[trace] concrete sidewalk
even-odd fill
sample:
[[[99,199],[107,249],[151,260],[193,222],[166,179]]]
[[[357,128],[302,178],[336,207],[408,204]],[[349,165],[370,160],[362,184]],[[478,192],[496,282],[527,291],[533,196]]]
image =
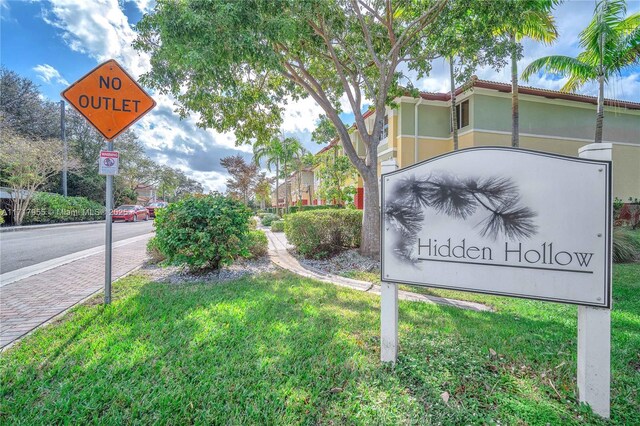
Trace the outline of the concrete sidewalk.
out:
[[[98,253],[65,264],[5,285],[0,290],[0,348],[6,347],[49,320],[103,289],[104,285],[104,253]],[[147,258],[146,243],[153,234],[148,234],[148,238],[142,238],[117,248],[113,253],[112,278],[115,280],[142,265]]]
[[[261,228],[266,234],[269,241],[269,255],[273,263],[283,268],[302,276],[315,279],[336,285],[370,293],[380,295],[381,291],[380,286],[364,281],[356,280],[305,267],[300,264],[297,259],[290,254],[287,249],[294,248],[288,242],[284,234],[280,232],[275,233],[267,228]],[[432,303],[477,311],[491,311],[491,308],[483,304],[415,293],[399,290],[398,295],[400,299],[404,300],[427,303]]]

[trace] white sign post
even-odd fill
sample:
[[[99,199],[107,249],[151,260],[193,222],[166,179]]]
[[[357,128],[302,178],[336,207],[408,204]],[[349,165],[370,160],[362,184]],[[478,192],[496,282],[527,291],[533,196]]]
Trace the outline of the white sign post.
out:
[[[610,418],[610,364],[611,342],[611,309],[586,306],[578,306],[577,380],[579,400],[589,404],[594,412],[605,418]],[[608,161],[612,161],[612,143],[593,143],[579,149],[579,158]]]
[[[517,297],[579,305],[578,381],[581,401],[589,402],[595,412],[605,417],[609,416],[609,375],[611,280],[611,238],[612,216],[610,151],[603,151],[605,144],[597,144],[596,150],[588,149],[578,158],[513,148],[483,147],[455,151],[397,171],[383,172],[381,191],[382,228],[381,267],[382,294],[381,361],[395,363],[397,350],[397,295],[392,294],[395,284],[385,292],[386,283],[399,283]]]
[[[381,283],[381,358],[382,362],[388,362],[395,363],[397,358],[398,348],[398,284],[391,282],[387,282],[383,280]],[[382,162],[381,167],[382,174],[390,173],[397,169],[397,165],[394,158],[393,159]],[[382,226],[385,226],[383,222]]]

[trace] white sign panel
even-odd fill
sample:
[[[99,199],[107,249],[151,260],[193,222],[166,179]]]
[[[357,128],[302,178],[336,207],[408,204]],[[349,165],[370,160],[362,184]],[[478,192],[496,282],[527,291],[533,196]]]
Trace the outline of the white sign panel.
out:
[[[119,152],[115,151],[100,151],[99,166],[99,175],[118,175],[119,156]]]
[[[455,151],[382,176],[382,281],[419,285],[609,308],[611,304],[611,162],[570,157],[513,148],[483,147]]]

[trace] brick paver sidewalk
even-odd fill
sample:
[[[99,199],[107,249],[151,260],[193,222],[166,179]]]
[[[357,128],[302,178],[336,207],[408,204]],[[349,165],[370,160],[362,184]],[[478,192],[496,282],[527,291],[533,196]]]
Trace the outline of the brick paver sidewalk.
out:
[[[52,318],[98,291],[104,288],[104,253],[99,253],[20,280],[0,288],[0,348],[8,345]],[[113,280],[122,276],[139,266],[146,260],[146,245],[148,237],[113,249],[112,274]]]

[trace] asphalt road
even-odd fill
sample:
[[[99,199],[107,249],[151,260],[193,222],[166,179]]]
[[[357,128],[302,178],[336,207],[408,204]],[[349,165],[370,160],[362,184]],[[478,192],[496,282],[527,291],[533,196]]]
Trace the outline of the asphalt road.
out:
[[[52,228],[0,233],[0,273],[4,273],[84,250],[104,245],[105,239],[105,223],[98,224],[57,227]],[[145,234],[153,231],[153,220],[147,222],[141,221],[134,223],[117,222],[113,224],[113,238],[114,242]]]

